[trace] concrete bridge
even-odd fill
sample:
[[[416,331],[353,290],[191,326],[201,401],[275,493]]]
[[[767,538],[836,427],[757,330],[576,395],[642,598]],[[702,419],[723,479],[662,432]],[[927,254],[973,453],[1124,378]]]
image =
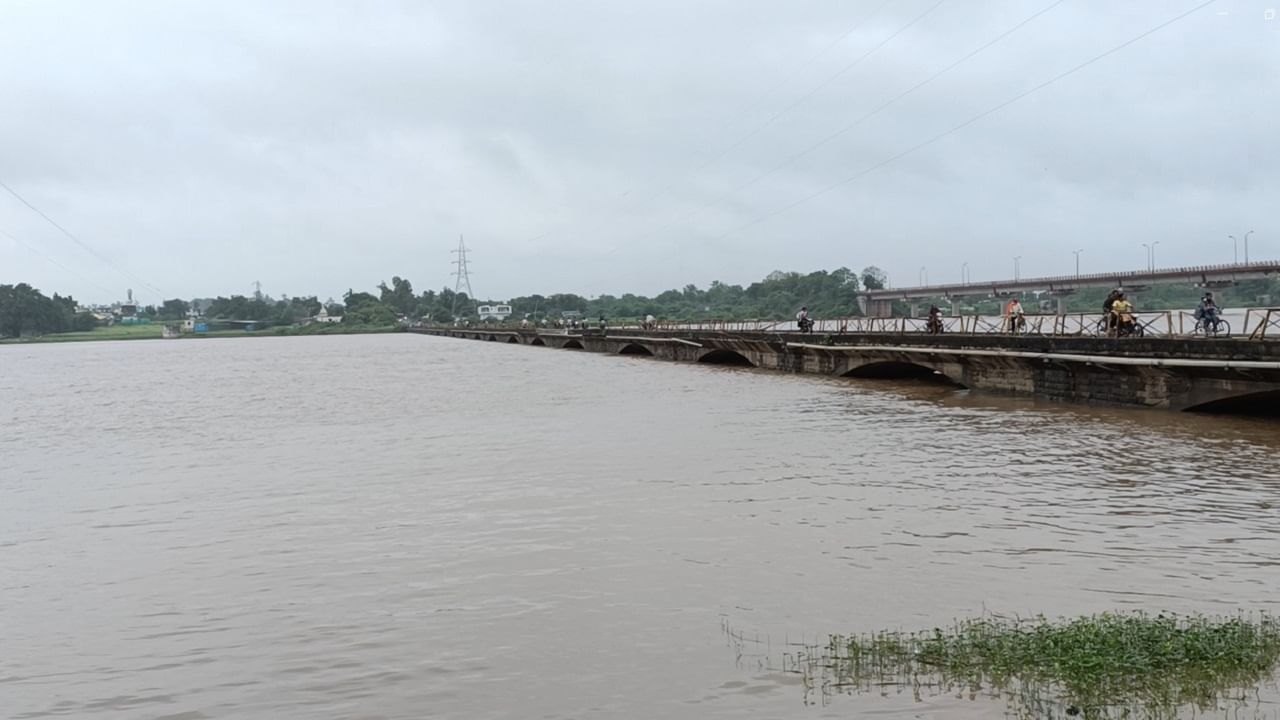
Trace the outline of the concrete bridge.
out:
[[[882,289],[863,292],[858,298],[863,314],[875,317],[891,316],[893,301],[903,301],[914,304],[927,299],[945,298],[954,301],[968,297],[1004,297],[1027,293],[1046,293],[1059,299],[1059,315],[1064,313],[1064,298],[1084,288],[1124,288],[1129,291],[1143,290],[1155,284],[1180,284],[1211,289],[1231,286],[1243,280],[1280,277],[1280,261],[1260,261],[1219,265],[1180,267],[1081,275],[1024,278],[982,282],[970,282]]]
[[[948,383],[981,391],[1034,395],[1064,401],[1185,410],[1280,414],[1280,340],[1235,340],[1204,338],[1121,338],[990,335],[921,335],[874,333],[823,335],[764,332],[597,330],[571,331],[422,327],[411,332],[458,338],[536,346],[550,349],[652,357],[671,361],[748,366],[778,371],[858,378],[917,378]]]

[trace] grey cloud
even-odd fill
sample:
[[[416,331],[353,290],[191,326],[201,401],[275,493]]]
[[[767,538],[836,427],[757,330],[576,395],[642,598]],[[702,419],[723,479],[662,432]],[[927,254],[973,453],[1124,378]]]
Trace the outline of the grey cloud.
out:
[[[769,219],[757,219],[854,175],[1148,28],[1195,3],[1071,1],[799,161],[740,191],[729,192],[865,114],[1048,3],[950,1],[723,157],[702,164],[866,52],[936,0],[906,0],[853,2],[463,2],[100,3],[49,0],[9,3],[0,32],[0,63],[22,70],[0,76],[0,93],[14,110],[0,114],[0,176],[107,256],[174,296],[244,291],[257,278],[274,292],[335,294],[400,274],[423,288],[448,284],[449,252],[462,232],[475,248],[477,292],[497,298],[537,291],[652,292],[690,282],[749,282],[772,270],[880,264],[899,282],[914,282],[923,264],[935,280],[954,279],[967,261],[975,278],[1008,275],[1013,255],[1023,255],[1023,272],[1063,272],[1080,246],[1091,269],[1139,266],[1144,240],[1161,239],[1161,261],[1193,263],[1229,259],[1227,235],[1257,229],[1255,255],[1280,253],[1280,225],[1268,205],[1280,190],[1276,175],[1280,21],[1264,21],[1265,1],[1222,0],[1052,86],[898,161]],[[0,198],[0,226],[102,285],[125,288],[129,281],[66,241],[11,199]],[[0,240],[0,281],[30,280],[47,289],[98,299],[102,292],[20,246]],[[862,27],[767,95],[761,94],[861,19]]]

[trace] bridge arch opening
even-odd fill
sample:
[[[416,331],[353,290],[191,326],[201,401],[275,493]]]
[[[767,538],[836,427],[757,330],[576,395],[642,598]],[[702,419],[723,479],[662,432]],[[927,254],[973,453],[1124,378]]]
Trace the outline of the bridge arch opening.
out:
[[[492,341],[496,343],[497,339],[496,335],[489,335],[487,339],[487,341]]]
[[[653,356],[654,353],[650,350],[641,345],[633,343],[628,343],[621,348],[617,354],[624,355],[647,356]]]
[[[1187,412],[1272,418],[1280,418],[1280,390],[1272,390],[1245,394],[1221,399],[1186,408]]]
[[[853,369],[843,374],[843,377],[866,379],[908,379],[954,386],[963,387],[962,385],[936,369],[926,366],[908,362],[896,361],[882,361],[869,363]]]
[[[723,349],[716,349],[699,357],[697,361],[699,363],[722,365],[728,366],[755,367],[755,364],[750,361],[747,357],[735,351]]]
[[[545,342],[541,338],[535,337],[530,341],[529,345],[541,346],[545,346]]]
[[[510,336],[507,341],[507,343],[514,343],[518,344],[520,342],[518,338],[515,336]]]
[[[581,342],[575,339],[569,339],[562,345],[562,349],[576,349],[580,350],[585,348],[584,347]]]

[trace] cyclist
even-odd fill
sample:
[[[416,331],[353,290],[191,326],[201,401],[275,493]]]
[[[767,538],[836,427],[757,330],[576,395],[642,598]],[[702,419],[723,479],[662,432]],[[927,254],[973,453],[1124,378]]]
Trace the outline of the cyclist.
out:
[[[1195,313],[1196,320],[1199,320],[1206,332],[1215,332],[1219,322],[1219,310],[1211,292],[1206,292],[1200,302]]]

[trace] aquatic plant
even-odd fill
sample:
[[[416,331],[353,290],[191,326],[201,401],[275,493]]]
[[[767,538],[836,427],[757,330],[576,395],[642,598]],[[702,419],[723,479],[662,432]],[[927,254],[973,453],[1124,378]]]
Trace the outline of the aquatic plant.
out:
[[[1205,711],[1224,709],[1222,703],[1240,699],[1273,676],[1280,659],[1280,623],[1269,616],[1216,617],[1109,613],[1068,620],[987,617],[957,622],[951,627],[913,633],[887,631],[855,636],[832,635],[825,646],[810,647],[788,656],[788,670],[804,675],[806,687],[820,686],[824,692],[882,690],[887,687],[909,688],[919,696],[922,688],[1006,697],[1017,718],[1174,718],[1182,707]]]

